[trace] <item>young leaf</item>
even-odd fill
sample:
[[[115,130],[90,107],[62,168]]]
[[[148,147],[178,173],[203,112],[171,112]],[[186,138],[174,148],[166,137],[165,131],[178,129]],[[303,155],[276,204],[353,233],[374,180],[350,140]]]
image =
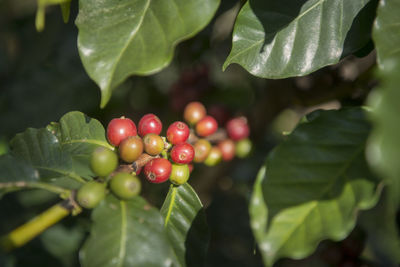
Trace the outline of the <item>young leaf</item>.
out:
[[[365,118],[363,111],[357,108],[334,111],[318,111],[311,114],[307,117],[308,121],[299,125],[291,134],[286,141],[276,147],[268,157],[264,167],[260,170],[250,205],[251,225],[260,248],[265,264],[271,266],[278,258],[287,257],[299,259],[311,254],[321,240],[328,239],[339,240],[345,238],[354,226],[358,210],[371,208],[377,201],[377,180],[370,172],[364,157],[364,148],[370,127]]]
[[[91,0],[87,1],[80,1],[80,8],[76,23],[79,30],[78,41],[78,47],[83,64],[88,74],[100,87],[102,94],[101,107],[105,106],[110,98],[112,90],[121,83],[129,76],[134,74],[143,75],[151,74],[160,70],[168,65],[172,59],[174,47],[181,41],[194,35],[207,25],[219,5],[219,0],[174,0],[170,1],[158,0],[140,0],[102,1]]]
[[[203,207],[196,193],[188,183],[178,186],[171,185],[169,192],[161,209],[161,213],[164,218],[164,224],[168,237],[178,259],[180,266],[204,266],[205,259],[209,238],[209,234]]]
[[[110,194],[92,213],[93,224],[91,230],[90,236],[86,241],[80,252],[80,260],[83,267],[106,267],[139,266],[170,266],[177,264],[175,256],[166,236],[163,227],[163,220],[159,212],[148,204],[144,199],[138,196],[129,201],[122,201],[118,200]]]
[[[25,161],[38,171],[41,180],[47,182],[54,182],[63,184],[67,183],[68,187],[76,187],[78,182],[84,182],[84,181],[74,168],[72,159],[69,153],[62,150],[58,139],[46,129],[37,129],[29,128],[24,132],[16,135],[11,141],[11,151],[13,156],[18,159]]]
[[[223,69],[227,68],[230,64],[235,63],[239,64],[252,74],[259,77],[268,78],[281,78],[304,75],[328,65],[337,63],[343,55],[345,40],[355,18],[362,8],[367,4],[368,0],[337,1],[313,0],[294,1],[290,0],[279,1],[265,0],[250,0],[242,8],[236,20],[233,34],[232,49],[224,64]],[[361,38],[353,38],[354,43],[347,42],[347,52],[353,52],[360,48],[359,40],[363,38],[361,30]]]

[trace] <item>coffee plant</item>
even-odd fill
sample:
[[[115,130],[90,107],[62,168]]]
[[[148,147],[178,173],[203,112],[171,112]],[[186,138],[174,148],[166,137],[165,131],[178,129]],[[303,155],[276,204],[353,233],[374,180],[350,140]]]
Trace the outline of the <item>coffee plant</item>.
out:
[[[261,266],[398,266],[400,259],[399,223],[400,189],[399,93],[400,73],[400,0],[258,0],[236,1],[202,0],[125,0],[119,1],[59,0],[16,1],[1,1],[0,46],[1,112],[0,157],[0,266]],[[226,192],[222,207],[217,209],[211,197]],[[236,203],[233,194],[245,200],[245,212],[240,212],[243,205]],[[234,227],[245,224],[244,235]],[[100,89],[100,98],[92,95]]]

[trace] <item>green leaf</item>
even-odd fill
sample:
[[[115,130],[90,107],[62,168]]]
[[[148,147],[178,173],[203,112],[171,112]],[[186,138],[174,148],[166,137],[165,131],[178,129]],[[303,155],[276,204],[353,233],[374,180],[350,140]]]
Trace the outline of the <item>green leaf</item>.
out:
[[[400,142],[398,135],[400,128],[398,117],[400,110],[398,103],[400,96],[400,92],[398,86],[400,82],[400,50],[398,45],[400,42],[400,20],[398,14],[400,11],[400,3],[393,1],[381,1],[378,9],[376,22],[374,27],[373,36],[377,51],[378,65],[380,69],[378,75],[381,81],[381,87],[372,93],[369,98],[369,103],[372,107],[371,117],[374,125],[374,129],[371,136],[368,148],[368,158],[371,165],[376,171],[384,177],[386,181],[396,193],[393,194],[393,200],[397,208],[400,204],[400,167],[396,159],[400,156],[399,148]]]
[[[34,182],[39,180],[39,175],[38,171],[34,169],[31,165],[20,161],[9,154],[4,155],[0,156],[0,183],[8,183],[12,182],[25,181]],[[10,189],[10,188],[0,186],[0,198],[6,193],[13,191],[15,191],[15,188]]]
[[[161,209],[161,213],[165,221],[164,225],[169,239],[181,266],[204,266],[206,253],[209,240],[209,233],[206,221],[204,209],[196,193],[188,183],[178,186],[171,185],[169,192]]]
[[[158,210],[152,207],[142,198],[138,196],[129,201],[120,201],[110,195],[93,211],[92,216],[93,224],[90,235],[80,252],[80,260],[83,267],[89,267],[93,266],[97,267],[132,266],[171,266],[176,263],[176,258],[165,234],[163,226],[163,220]]]
[[[123,82],[127,77],[134,74],[143,75],[148,75],[158,71],[167,66],[172,59],[174,47],[181,41],[194,35],[207,25],[213,16],[219,4],[220,0],[174,0],[170,1],[156,0],[138,0],[106,1],[86,0],[79,3],[79,12],[76,23],[79,30],[78,41],[78,47],[83,64],[88,74],[100,87],[102,94],[101,107],[105,106],[110,98],[113,89]]]
[[[399,15],[400,9],[400,1],[395,1],[381,0],[378,7],[376,20],[373,31],[373,38],[376,47],[378,64],[381,69],[385,69],[387,64],[387,68],[392,68],[393,63],[389,63],[391,59],[395,58],[400,59],[400,49],[399,45],[400,41],[400,19]],[[384,62],[389,59],[388,63]]]
[[[259,173],[250,205],[251,225],[260,248],[265,264],[271,266],[278,258],[287,257],[299,259],[311,254],[321,240],[326,239],[340,240],[346,237],[355,225],[358,210],[371,208],[378,200],[377,187],[378,181],[370,172],[364,156],[364,147],[370,128],[363,111],[358,108],[353,108],[336,111],[318,111],[307,116],[307,122],[301,124],[289,135],[287,140],[275,148],[268,157],[264,166]]]
[[[90,168],[90,157],[94,149],[101,146],[114,150],[114,148],[107,142],[106,137],[105,130],[101,123],[95,119],[90,118],[81,112],[74,111],[66,114],[61,118],[59,123],[53,123],[48,126],[47,129],[57,136],[63,151],[67,151],[72,156],[74,169],[78,171],[81,176],[87,179],[91,179],[94,175]]]
[[[232,62],[239,64],[252,74],[259,77],[268,78],[281,78],[305,75],[328,65],[337,63],[343,55],[345,40],[355,18],[362,8],[367,4],[368,0],[337,1],[313,0],[294,1],[290,0],[281,1],[265,0],[250,0],[242,8],[236,20],[234,28],[232,49],[223,66],[224,71]],[[362,32],[355,31],[361,38],[354,38],[354,44],[348,39],[346,52],[352,52],[361,48],[358,40],[367,39]]]
[[[369,239],[373,245],[371,249],[379,260],[386,266],[397,266],[400,262],[400,258],[398,254],[400,247],[399,234],[396,221],[396,215],[397,211],[400,206],[400,167],[396,160],[400,155],[399,149],[400,143],[398,136],[400,129],[398,118],[400,110],[398,103],[400,96],[400,92],[398,86],[400,82],[400,50],[398,46],[400,42],[400,21],[398,14],[400,11],[400,3],[396,1],[389,1],[381,0],[377,12],[377,18],[374,26],[373,37],[376,47],[379,70],[378,75],[381,81],[381,86],[370,94],[369,99],[369,103],[372,107],[371,118],[373,122],[374,128],[368,143],[368,159],[371,166],[383,177],[388,189],[382,204],[380,203],[379,209],[375,209],[373,213],[365,215],[364,225],[369,232]],[[379,225],[368,219],[380,217]]]
[[[6,182],[29,181],[39,181],[39,173],[30,165],[24,162],[20,161],[9,154],[4,155],[0,156],[0,182],[2,183]]]
[[[400,243],[396,220],[397,206],[393,201],[393,199],[397,193],[392,187],[387,187],[383,192],[382,196],[377,206],[368,211],[361,213],[360,220],[360,224],[367,233],[367,249],[372,252],[376,262],[378,262],[380,266],[385,266],[389,267],[399,266],[400,260]]]
[[[62,261],[65,267],[73,266],[77,266],[77,253],[85,235],[85,232],[79,225],[75,224],[73,228],[67,227],[61,224],[56,224],[42,233],[39,237],[41,242],[48,252],[50,253],[59,260]]]
[[[11,147],[12,155],[28,163],[39,172],[40,180],[47,182],[53,182],[70,187],[77,187],[79,184],[75,182],[84,182],[80,175],[76,172],[73,166],[73,161],[69,153],[62,150],[58,139],[46,129],[37,129],[29,128],[24,132],[16,135],[11,141]]]

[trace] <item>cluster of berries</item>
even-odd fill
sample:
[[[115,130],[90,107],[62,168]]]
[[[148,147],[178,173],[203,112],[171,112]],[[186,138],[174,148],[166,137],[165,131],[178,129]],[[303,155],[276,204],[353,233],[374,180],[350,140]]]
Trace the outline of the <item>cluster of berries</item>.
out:
[[[165,137],[160,136],[162,129],[162,122],[155,114],[147,114],[140,119],[138,126],[130,119],[124,117],[112,119],[107,127],[107,138],[110,144],[117,148],[118,153],[104,147],[96,148],[91,157],[91,168],[96,175],[102,178],[103,184],[95,181],[86,184],[78,191],[77,198],[80,205],[86,208],[93,208],[103,199],[106,193],[107,183],[112,193],[122,199],[129,199],[140,193],[141,187],[140,180],[137,176],[142,170],[147,180],[152,183],[161,183],[170,180],[173,184],[180,185],[186,183],[193,168],[192,162],[201,163],[211,166],[215,165],[222,160],[228,161],[233,159],[235,155],[239,157],[247,156],[251,149],[251,143],[248,137],[250,132],[246,117],[239,117],[229,120],[226,125],[226,130],[218,128],[218,122],[211,116],[207,115],[206,108],[199,102],[190,102],[184,110],[184,118],[187,123],[181,121],[177,121],[168,126]],[[119,160],[123,160],[124,164],[119,164]]]

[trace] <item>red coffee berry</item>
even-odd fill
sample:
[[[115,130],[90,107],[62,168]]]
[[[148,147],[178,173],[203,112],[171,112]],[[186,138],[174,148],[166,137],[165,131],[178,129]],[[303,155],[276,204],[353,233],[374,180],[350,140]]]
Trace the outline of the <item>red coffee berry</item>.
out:
[[[180,143],[184,143],[188,139],[190,132],[189,128],[185,123],[180,121],[175,121],[177,122],[172,123],[167,130],[167,138],[169,142],[175,145]]]
[[[154,133],[150,133],[143,137],[144,148],[145,152],[149,154],[150,155],[155,156],[159,154],[163,151],[164,147],[164,142],[160,136]]]
[[[155,158],[145,165],[144,169],[144,173],[147,180],[152,183],[161,183],[167,181],[171,173],[172,166],[170,162],[166,159],[162,158]]]
[[[250,132],[250,130],[246,118],[242,116],[243,117],[240,117],[234,118],[228,121],[226,125],[226,128],[228,135],[232,140],[237,141],[248,137]]]
[[[211,144],[208,140],[204,139],[199,139],[194,145],[195,155],[193,161],[197,163],[203,162],[207,157],[211,149]]]
[[[235,155],[235,142],[230,139],[225,139],[218,144],[218,147],[222,153],[222,159],[225,161],[229,161],[233,159]]]
[[[138,134],[143,137],[148,134],[150,133],[154,133],[158,135],[161,133],[162,127],[162,123],[160,119],[155,115],[151,113],[144,115],[140,120],[138,126]]]
[[[218,128],[218,124],[216,120],[211,116],[206,116],[198,122],[197,121],[196,128],[196,133],[200,136],[205,137],[210,135],[214,133]]]
[[[126,138],[120,143],[119,148],[119,152],[120,158],[126,162],[131,163],[138,159],[139,157],[143,152],[143,148],[144,148],[142,140],[139,136],[131,136]]]
[[[187,143],[182,143],[174,146],[173,147],[171,151],[171,159],[176,163],[182,164],[186,164],[191,163],[194,157],[194,150],[193,146]]]
[[[130,136],[136,136],[137,134],[137,129],[135,123],[131,120],[128,118],[123,117],[119,118],[115,118],[111,120],[107,127],[107,136],[108,140],[112,145],[117,146],[126,138]]]
[[[184,112],[184,119],[190,124],[195,124],[199,121],[206,116],[206,109],[202,103],[198,102],[191,102],[185,107]]]

